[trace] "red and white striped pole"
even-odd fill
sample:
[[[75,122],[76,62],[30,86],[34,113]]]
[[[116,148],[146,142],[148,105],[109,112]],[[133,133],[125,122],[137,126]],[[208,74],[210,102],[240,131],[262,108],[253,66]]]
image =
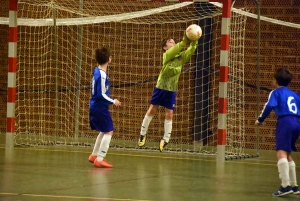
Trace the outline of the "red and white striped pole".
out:
[[[15,124],[15,112],[16,90],[16,81],[17,59],[17,38],[18,34],[17,25],[17,10],[18,0],[10,0],[9,3],[9,28],[8,51],[8,78],[7,101],[7,108],[6,131],[6,148],[13,148],[14,144]]]
[[[231,6],[231,0],[223,0],[222,16],[221,35],[221,39],[220,62],[220,76],[219,89],[218,122],[218,127],[217,150],[217,162],[225,163],[225,154],[227,123],[227,96],[228,74],[228,68],[229,70],[228,63],[229,54],[230,34],[230,28]]]

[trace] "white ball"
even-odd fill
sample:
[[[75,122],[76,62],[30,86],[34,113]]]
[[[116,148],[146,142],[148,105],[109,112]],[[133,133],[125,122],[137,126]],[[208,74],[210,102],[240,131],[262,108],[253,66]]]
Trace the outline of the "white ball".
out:
[[[190,25],[189,27],[187,27],[186,31],[186,35],[189,39],[193,41],[197,40],[201,37],[202,33],[202,31],[201,27],[195,24]]]

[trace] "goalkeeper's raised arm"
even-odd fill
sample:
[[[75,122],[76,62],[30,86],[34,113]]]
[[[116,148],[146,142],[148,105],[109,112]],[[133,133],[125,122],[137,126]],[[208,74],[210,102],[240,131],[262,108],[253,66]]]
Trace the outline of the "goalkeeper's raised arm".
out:
[[[179,78],[182,70],[183,65],[188,61],[195,51],[197,47],[197,41],[191,41],[187,38],[185,34],[184,35],[183,40],[175,45],[175,41],[171,38],[164,39],[162,42],[162,47],[165,52],[164,51],[163,58],[163,64],[156,86],[157,88],[169,91],[177,91],[177,87]],[[183,47],[184,47],[189,44],[190,44],[189,48],[187,50],[183,51],[182,52]]]

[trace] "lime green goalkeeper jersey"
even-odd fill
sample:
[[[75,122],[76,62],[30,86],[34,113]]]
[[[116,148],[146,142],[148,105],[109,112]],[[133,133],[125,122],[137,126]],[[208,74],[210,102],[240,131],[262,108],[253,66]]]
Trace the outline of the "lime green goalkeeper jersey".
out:
[[[197,47],[197,42],[192,42],[188,48],[187,50],[181,52],[182,48],[184,47],[183,42],[180,42],[166,51],[163,55],[163,65],[159,75],[156,87],[157,88],[169,91],[177,91],[178,83],[179,78],[182,70],[183,65],[188,61],[193,54]]]

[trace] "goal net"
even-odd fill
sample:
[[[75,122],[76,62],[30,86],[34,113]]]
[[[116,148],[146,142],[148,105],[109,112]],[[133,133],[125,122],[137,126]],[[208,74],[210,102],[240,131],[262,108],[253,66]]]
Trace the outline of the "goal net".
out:
[[[110,108],[115,128],[111,147],[130,149],[138,149],[137,143],[140,133],[141,124],[147,110],[156,81],[162,65],[162,52],[160,44],[163,38],[170,36],[177,42],[181,41],[185,29],[191,24],[199,24],[203,32],[196,52],[184,67],[179,81],[176,106],[174,111],[172,135],[166,151],[215,154],[217,145],[220,52],[221,30],[221,4],[182,2],[157,2],[125,0],[75,0],[61,1],[39,0],[18,0],[18,56],[16,116],[16,125],[15,144],[32,146],[45,145],[67,145],[92,146],[98,133],[89,128],[89,106],[91,74],[96,64],[93,53],[96,48],[104,46],[111,48],[113,59],[108,71],[111,87],[111,95],[122,102],[122,107],[118,108],[111,106]],[[228,91],[227,122],[227,136],[226,153],[239,155],[244,154],[245,142],[244,97],[244,47],[246,16],[232,11],[231,23]],[[142,150],[158,150],[159,140],[163,137],[165,112],[163,108],[159,108],[149,127],[146,144]]]

